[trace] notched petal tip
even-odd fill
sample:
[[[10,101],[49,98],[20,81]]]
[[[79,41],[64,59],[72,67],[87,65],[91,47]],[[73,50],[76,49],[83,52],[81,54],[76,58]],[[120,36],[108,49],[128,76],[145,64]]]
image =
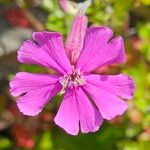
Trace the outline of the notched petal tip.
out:
[[[34,32],[32,35],[32,39],[34,40],[41,46],[47,43],[48,43],[49,39],[54,38],[59,38],[60,37],[61,39],[62,35],[58,32],[54,32],[45,31],[41,32]]]
[[[69,129],[69,128],[64,126],[63,124],[62,126],[62,122],[59,122],[59,121],[55,116],[54,120],[55,124],[64,130],[66,130],[64,131],[73,136],[77,136],[79,134],[79,130],[74,129],[76,130]],[[64,124],[65,124],[65,123],[64,122]]]
[[[42,110],[43,109],[39,110],[41,109],[35,111],[35,113],[33,110],[31,111],[32,110],[30,109],[34,109],[29,106],[23,105],[23,104],[18,101],[20,100],[17,100],[17,106],[19,110],[23,115],[30,116],[37,116]]]
[[[124,82],[127,82],[123,84],[125,84],[127,89],[128,97],[125,98],[128,99],[132,99],[134,95],[136,88],[135,80],[131,77],[128,75],[124,74],[125,80]]]
[[[119,51],[117,59],[119,60],[116,62],[121,63],[125,63],[126,61],[125,47],[124,43],[124,39],[120,36],[119,36],[115,38],[110,42],[114,45],[117,45],[118,50],[119,49],[118,53]]]
[[[97,40],[100,40],[98,39],[102,40],[103,43],[103,41],[108,42],[108,40],[110,40],[113,36],[113,31],[110,27],[106,26],[95,26],[93,27],[89,27],[87,31],[87,34],[86,35],[91,37],[89,38],[95,38],[91,36],[99,37],[98,38]]]
[[[21,63],[26,63],[26,61],[30,61],[29,62],[31,61],[30,56],[30,50],[34,49],[33,48],[34,45],[36,48],[37,45],[31,40],[27,40],[23,42],[19,49],[17,53],[17,60]]]
[[[16,92],[15,88],[16,84],[15,83],[17,79],[17,77],[21,74],[19,73],[18,73],[10,80],[9,84],[10,90],[10,94],[15,97],[16,97],[20,94]]]
[[[95,125],[92,129],[88,130],[81,130],[81,133],[87,134],[90,133],[98,132],[102,124],[102,122],[100,125],[96,126]]]
[[[17,97],[18,95],[18,93],[14,92],[14,88],[13,90],[14,86],[13,80],[12,79],[9,83],[10,91],[9,89],[11,96]]]
[[[127,102],[121,100],[120,102],[122,102],[120,104],[122,105],[118,106],[115,108],[110,109],[110,112],[109,110],[106,114],[106,112],[102,113],[103,118],[107,120],[111,120],[118,116],[120,116],[124,114],[128,108],[128,106]],[[115,109],[117,110],[112,110]]]

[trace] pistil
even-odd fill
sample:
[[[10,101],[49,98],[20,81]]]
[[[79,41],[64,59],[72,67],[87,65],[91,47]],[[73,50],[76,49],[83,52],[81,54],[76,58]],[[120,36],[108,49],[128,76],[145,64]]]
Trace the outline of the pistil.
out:
[[[62,77],[60,77],[59,82],[60,82],[62,86],[62,90],[61,90],[60,94],[64,94],[66,90],[67,87],[74,88],[74,87],[83,86],[86,82],[84,78],[81,74],[80,70],[74,70],[73,68],[73,73],[69,75],[65,75]]]

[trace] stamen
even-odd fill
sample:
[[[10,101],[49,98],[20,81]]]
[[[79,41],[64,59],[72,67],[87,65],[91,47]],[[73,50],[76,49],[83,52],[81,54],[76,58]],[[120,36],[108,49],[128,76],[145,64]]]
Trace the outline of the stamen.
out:
[[[64,77],[60,77],[59,82],[60,82],[62,86],[62,90],[60,91],[60,95],[64,94],[67,86],[68,86],[69,80],[70,80],[70,76],[65,75]]]
[[[76,70],[75,69],[74,65],[72,65],[72,67],[73,73],[70,75],[65,75],[59,79],[59,83],[60,82],[62,86],[62,90],[60,92],[61,95],[64,94],[67,87],[71,88],[79,86],[83,86],[86,82],[82,75],[81,76],[81,72],[80,69]]]
[[[84,79],[80,78],[76,78],[75,80],[79,83],[79,85],[83,86],[86,82]]]
[[[65,88],[63,87],[61,91],[60,90],[59,94],[62,95],[65,93]]]

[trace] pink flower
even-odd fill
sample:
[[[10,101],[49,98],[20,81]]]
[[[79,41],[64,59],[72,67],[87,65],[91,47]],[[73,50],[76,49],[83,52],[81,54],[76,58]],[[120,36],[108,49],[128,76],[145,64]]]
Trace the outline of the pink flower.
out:
[[[21,47],[18,52],[18,61],[22,63],[40,65],[54,70],[58,73],[56,75],[44,74],[36,74],[24,72],[17,73],[13,80],[10,82],[11,92],[12,96],[20,96],[17,101],[18,108],[25,115],[34,116],[41,112],[44,107],[52,98],[54,96],[59,93],[65,93],[59,109],[54,119],[55,123],[64,129],[68,133],[74,135],[78,134],[80,129],[82,133],[94,132],[98,130],[104,119],[110,120],[116,116],[121,115],[127,110],[128,106],[125,99],[131,99],[134,92],[134,84],[132,79],[127,75],[122,74],[116,75],[104,75],[94,74],[93,71],[99,67],[102,67],[110,65],[114,63],[124,63],[126,60],[125,56],[124,43],[122,37],[113,38],[113,31],[108,27],[104,26],[87,28],[87,19],[85,15],[80,14],[76,16],[73,24],[72,29],[67,39],[66,45],[64,47],[62,35],[56,32],[35,32],[33,35],[33,40],[26,41]]]

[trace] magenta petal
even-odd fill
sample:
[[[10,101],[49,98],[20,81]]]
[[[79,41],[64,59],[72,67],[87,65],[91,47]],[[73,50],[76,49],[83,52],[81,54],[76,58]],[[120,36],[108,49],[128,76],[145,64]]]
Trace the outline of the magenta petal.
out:
[[[61,104],[59,109],[57,113],[55,118],[54,119],[55,123],[61,127],[68,133],[72,135],[77,135],[79,131],[79,118],[77,102],[76,98],[75,93],[73,90],[69,89],[68,89]]]
[[[60,107],[56,116],[54,120],[55,120],[55,123],[61,127],[68,133],[73,135],[77,135],[79,131],[79,120],[80,122],[81,130],[83,133],[94,132],[98,130],[103,121],[103,119],[96,107],[92,105],[87,97],[80,87],[78,89],[71,90],[73,89],[68,89]]]
[[[50,99],[61,90],[61,86],[58,81],[59,77],[50,75],[40,74],[38,75],[29,73],[21,72],[19,73],[18,73],[10,83],[10,89],[11,95],[15,96],[19,96],[20,95],[21,97],[17,99],[17,104],[21,112],[26,115],[32,116],[36,115],[40,112],[41,112],[43,108]]]
[[[81,54],[77,63],[77,68],[80,68],[82,72],[87,73],[92,71],[101,66],[107,65],[115,63],[124,63],[126,59],[125,60],[125,55],[124,44],[123,39],[120,37],[115,38],[111,40],[113,34],[111,29],[107,27],[92,27],[88,29],[87,28],[87,32],[85,36],[84,46]]]
[[[86,81],[89,83],[93,84],[103,90],[105,90],[105,91],[110,93],[116,96],[118,96],[125,99],[132,99],[135,89],[135,87],[133,79],[127,75],[122,74],[116,75],[100,75],[93,74],[85,76]]]
[[[20,48],[18,52],[18,61],[22,63],[33,64],[42,66],[50,68],[55,70],[61,73],[65,72],[64,71],[54,60],[50,57],[45,48],[37,46],[33,41],[29,41],[29,40],[25,42],[24,42],[22,46]]]
[[[29,92],[33,90],[36,90],[43,87],[50,87],[52,85],[57,83],[59,79],[59,76],[50,75],[42,74],[36,74],[24,72],[19,72],[21,73],[17,73],[15,77],[11,80],[10,85],[10,91],[11,95],[16,96],[18,96],[27,92]]]
[[[37,43],[36,43],[32,41],[27,41],[23,44],[18,52],[18,60],[23,63],[26,63],[40,65],[53,69],[63,74],[67,72],[71,73],[72,71],[71,65],[65,53],[64,47],[63,44],[63,40],[61,35],[57,33],[39,32],[37,32],[33,34],[34,41],[35,39]]]
[[[17,101],[17,105],[20,111],[21,112],[25,115],[32,116],[34,116],[40,113],[44,107],[54,95],[56,95],[61,89],[60,85],[58,84],[54,84],[49,87],[47,86],[48,87],[43,87],[39,89],[33,90],[29,92],[23,96],[20,97]]]
[[[110,93],[105,91],[98,87],[89,83],[86,83],[86,87],[85,85],[84,88],[89,94],[95,103],[99,110],[103,118],[109,120],[117,116],[117,115],[121,115],[125,112],[128,107],[127,103],[124,101],[120,99],[116,96]]]
[[[98,110],[90,101],[81,88],[78,88],[76,91],[76,96],[78,103],[79,114],[80,120],[80,125],[82,133],[94,132],[98,130],[103,121],[103,119],[99,111]]]
[[[78,14],[75,18],[73,23],[71,31],[68,36],[66,42],[66,52],[68,56],[69,56],[72,63],[75,64],[80,54],[83,47],[85,34],[86,34],[87,24],[87,17],[84,15]]]
[[[49,40],[53,38],[57,38],[61,37],[61,34],[60,34],[56,32],[51,32],[45,31],[43,32],[34,32],[32,36],[33,40],[34,40],[41,46],[42,46],[47,43],[48,43]]]
[[[72,71],[71,65],[67,56],[65,52],[64,46],[63,43],[63,38],[61,34],[54,32],[35,32],[33,35],[33,39],[38,42],[39,45],[43,45],[46,50],[53,60],[55,60],[56,63],[64,69],[67,73],[71,73]]]

